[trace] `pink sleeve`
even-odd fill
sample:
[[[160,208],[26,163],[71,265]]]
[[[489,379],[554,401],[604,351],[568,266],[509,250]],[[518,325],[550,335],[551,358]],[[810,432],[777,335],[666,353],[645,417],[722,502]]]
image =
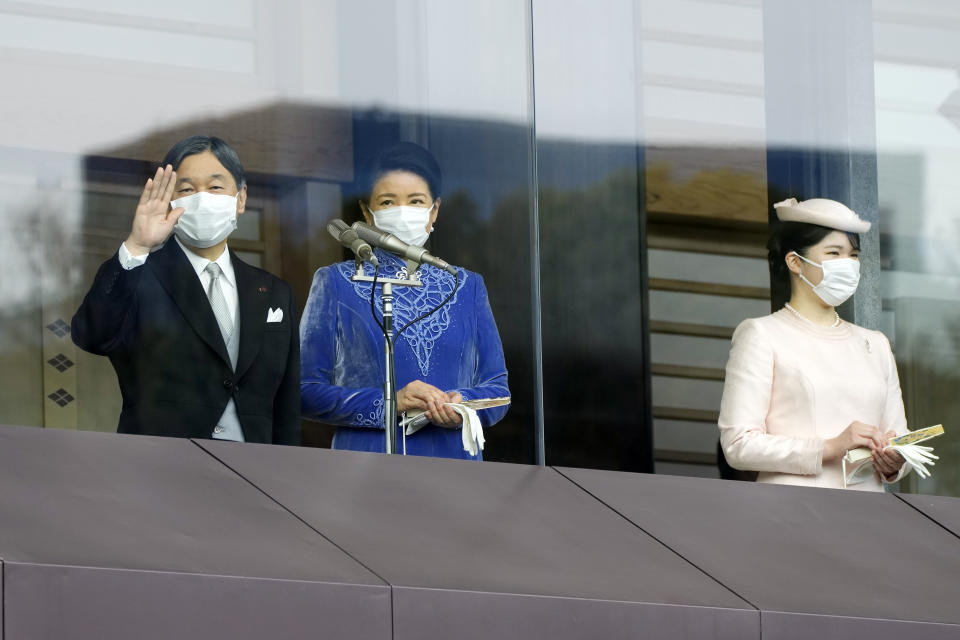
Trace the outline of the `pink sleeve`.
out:
[[[766,433],[766,419],[771,403],[775,365],[774,353],[769,339],[755,320],[747,320],[740,324],[734,334],[726,371],[719,421],[720,437],[724,453],[730,465],[736,469],[811,475],[821,471],[823,439],[805,439]]]
[[[886,374],[887,386],[885,404],[879,427],[882,432],[894,431],[896,435],[902,435],[909,431],[905,415],[905,411],[896,363],[889,341],[884,334],[880,333],[887,361],[887,370]],[[895,478],[889,481],[880,474],[881,480],[886,483],[895,483],[904,477],[911,469],[910,464],[904,464]]]

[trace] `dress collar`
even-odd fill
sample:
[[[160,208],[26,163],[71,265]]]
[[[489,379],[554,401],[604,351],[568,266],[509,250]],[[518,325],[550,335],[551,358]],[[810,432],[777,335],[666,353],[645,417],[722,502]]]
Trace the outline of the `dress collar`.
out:
[[[815,324],[801,315],[796,315],[788,309],[784,307],[773,314],[773,316],[807,333],[821,337],[835,339],[846,339],[853,333],[852,324],[841,319],[839,325],[835,326],[824,326]]]

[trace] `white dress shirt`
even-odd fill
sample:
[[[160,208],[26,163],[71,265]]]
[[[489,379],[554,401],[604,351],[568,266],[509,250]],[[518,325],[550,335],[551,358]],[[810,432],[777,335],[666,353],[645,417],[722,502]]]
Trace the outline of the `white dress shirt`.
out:
[[[235,274],[227,247],[225,247],[221,255],[214,261],[220,266],[223,278],[221,279],[222,289],[229,311],[232,317],[236,318],[238,303],[238,298]],[[175,241],[179,244],[198,276],[206,293],[210,283],[210,275],[204,270],[211,261],[196,254],[174,236]],[[130,270],[143,265],[149,257],[149,253],[137,256],[131,254],[123,242],[119,250],[119,260],[124,270]]]
[[[221,255],[214,261],[221,269],[222,273],[221,284],[228,310],[233,318],[237,319],[238,297],[235,274],[229,252],[226,245]],[[199,278],[206,293],[210,283],[210,276],[204,269],[211,261],[196,254],[183,244],[178,238],[174,237],[193,267]],[[129,251],[123,242],[119,251],[119,260],[124,270],[130,270],[143,265],[149,257],[149,253],[134,257]],[[234,327],[239,324],[235,320]]]

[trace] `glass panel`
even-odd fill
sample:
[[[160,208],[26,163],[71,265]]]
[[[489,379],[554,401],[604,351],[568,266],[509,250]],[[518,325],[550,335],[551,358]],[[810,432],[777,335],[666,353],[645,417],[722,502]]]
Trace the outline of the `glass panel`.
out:
[[[356,200],[365,198],[364,164],[382,148],[400,140],[419,143],[434,153],[443,173],[442,204],[429,245],[431,252],[482,277],[505,354],[512,404],[504,419],[488,431],[484,459],[533,463],[535,414],[531,271],[530,241],[532,149],[528,2],[505,0],[476,4],[424,1],[370,2],[340,2],[338,17],[341,33],[364,33],[362,48],[352,36],[340,39],[338,58],[341,98],[355,105],[352,116],[356,180],[343,186],[342,213],[348,223],[361,219]],[[370,15],[381,15],[383,20],[370,21]]]
[[[82,351],[72,343],[69,324],[104,261],[110,260],[131,230],[134,210],[146,180],[174,142],[198,133],[220,136],[236,150],[246,172],[249,206],[231,239],[240,257],[289,281],[299,310],[304,310],[315,270],[346,258],[346,252],[325,230],[329,219],[360,220],[357,199],[367,198],[367,165],[371,157],[396,141],[413,141],[432,151],[443,172],[442,207],[429,248],[436,255],[470,270],[466,316],[453,318],[458,331],[469,332],[483,303],[476,284],[482,276],[503,344],[514,402],[505,419],[487,432],[487,459],[532,462],[535,406],[530,242],[532,154],[532,125],[529,3],[523,0],[496,0],[471,7],[439,0],[364,0],[211,2],[199,7],[177,0],[161,9],[102,1],[46,0],[0,11],[0,32],[7,54],[0,62],[4,82],[0,94],[0,267],[7,276],[7,303],[0,311],[0,423],[114,431],[122,408],[116,376],[107,358]],[[471,368],[470,352],[460,361],[424,362],[420,377],[442,379]],[[305,439],[312,444],[329,444],[331,430],[309,424]],[[379,356],[353,364],[357,368],[379,366]]]
[[[256,209],[247,207],[244,213],[237,218],[237,228],[231,236],[232,239],[239,240],[262,241],[262,212]]]
[[[263,265],[262,254],[248,251],[236,251],[235,253],[243,260],[249,264],[262,269]]]
[[[632,0],[608,0],[588,6],[575,2],[543,1],[533,2],[536,85],[537,147],[546,450],[547,464],[645,471],[652,471],[651,432],[645,365],[649,361],[644,343],[642,310],[643,224],[639,199],[638,109],[639,105],[635,44],[636,16]]]
[[[237,150],[246,171],[250,207],[232,239],[241,256],[288,281],[303,311],[316,270],[351,257],[325,230],[330,219],[362,220],[358,201],[369,197],[369,160],[394,142],[416,142],[435,155],[443,174],[440,212],[428,245],[431,252],[482,277],[505,354],[513,402],[505,418],[487,433],[486,460],[533,462],[537,421],[545,425],[547,463],[714,476],[719,396],[733,329],[745,318],[765,315],[786,292],[770,280],[765,247],[772,202],[789,196],[845,199],[877,223],[865,236],[860,290],[843,315],[885,333],[894,347],[910,427],[948,422],[935,446],[945,460],[960,452],[960,437],[946,419],[956,407],[957,363],[960,356],[957,194],[960,106],[955,28],[960,10],[949,3],[877,0],[867,3],[766,3],[750,0],[605,0],[595,3],[501,0],[469,4],[433,0],[217,1],[198,6],[177,0],[161,9],[102,1],[45,0],[0,10],[0,32],[7,54],[0,63],[0,259],[5,299],[0,318],[0,423],[115,431],[122,405],[110,360],[78,349],[70,339],[70,321],[100,268],[126,239],[143,185],[173,142],[198,132],[221,136]],[[441,380],[452,369],[429,361],[425,323],[403,334],[420,379]],[[960,495],[960,472],[944,463],[928,481],[909,476],[903,490]],[[305,421],[305,442],[328,446],[334,429]],[[810,33],[821,56],[809,56],[791,44],[796,33]],[[455,317],[442,331],[466,331],[468,315]],[[376,345],[362,363],[380,363]]]
[[[653,448],[656,473],[716,477],[717,423],[723,375],[733,330],[744,318],[769,314],[769,275],[765,251],[768,211],[764,77],[764,30],[761,3],[733,3],[704,0],[640,0],[635,3],[638,40],[639,130],[644,152],[641,169],[646,220],[649,325]],[[750,287],[747,298],[739,287]]]
[[[883,327],[894,346],[909,424],[912,429],[943,423],[947,433],[929,443],[941,459],[927,480],[912,474],[900,485],[903,491],[960,496],[960,467],[950,462],[960,456],[960,430],[949,419],[960,410],[956,389],[960,381],[960,265],[957,255],[960,236],[957,212],[960,190],[956,177],[960,168],[960,87],[956,71],[960,58],[955,46],[956,29],[952,27],[960,16],[960,7],[950,3],[912,3],[895,0],[875,0],[873,14],[874,55],[882,267],[880,283],[885,314]]]

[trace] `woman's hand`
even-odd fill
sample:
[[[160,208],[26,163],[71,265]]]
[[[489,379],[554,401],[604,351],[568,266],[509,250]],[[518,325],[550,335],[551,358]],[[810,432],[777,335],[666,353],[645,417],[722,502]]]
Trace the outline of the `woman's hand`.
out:
[[[872,456],[875,468],[879,471],[888,482],[895,480],[905,462],[904,458],[896,451],[891,449],[878,452],[873,452]],[[885,434],[888,440],[896,436],[895,432],[890,431]]]
[[[169,163],[165,168],[158,168],[155,176],[147,181],[137,206],[131,232],[125,242],[126,248],[134,256],[147,254],[152,248],[161,244],[168,238],[184,209],[180,208],[170,211],[170,203],[176,182],[176,174]]]
[[[827,462],[839,459],[849,450],[862,447],[869,448],[874,455],[879,454],[888,443],[888,438],[875,426],[866,424],[858,421],[854,421],[836,437],[825,441],[823,453],[823,461]]]
[[[455,392],[447,393],[434,386],[416,379],[405,386],[397,392],[397,411],[401,412],[413,409],[421,409],[425,411],[430,422],[438,426],[449,428],[455,428],[461,425],[462,419],[458,413],[449,407],[445,406],[446,403],[462,401],[460,394]]]
[[[462,418],[459,413],[444,404],[439,406],[442,411],[442,415],[438,412],[432,410],[427,412],[432,423],[448,428],[459,428],[462,424]],[[453,391],[445,393],[447,403],[462,403],[463,399],[460,393]]]

